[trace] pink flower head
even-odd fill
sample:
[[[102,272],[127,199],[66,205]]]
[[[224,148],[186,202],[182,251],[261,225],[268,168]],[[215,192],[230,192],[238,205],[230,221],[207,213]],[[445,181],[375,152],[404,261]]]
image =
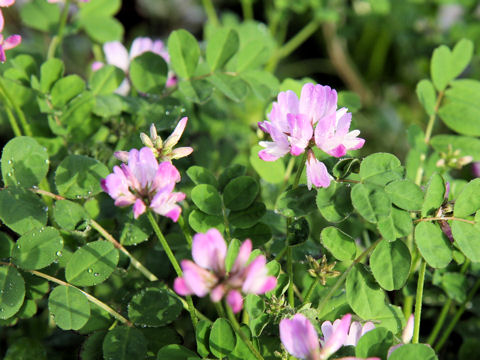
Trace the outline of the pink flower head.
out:
[[[349,132],[351,114],[344,108],[337,110],[337,92],[328,86],[316,85],[309,83],[303,86],[300,98],[292,91],[280,92],[277,101],[273,103],[271,111],[268,115],[268,121],[259,122],[259,128],[264,132],[270,135],[272,141],[262,141],[258,144],[265,148],[259,152],[259,157],[265,161],[274,161],[288,153],[297,156],[308,150],[307,171],[307,181],[310,190],[312,184],[318,187],[329,187],[331,177],[328,173],[324,164],[315,159],[311,148],[315,145],[331,156],[340,157],[345,155],[347,151],[361,148],[365,141],[357,137],[360,131],[356,130]]]
[[[5,51],[13,48],[17,46],[21,43],[21,35],[12,35],[6,38],[0,33],[0,62],[4,63],[6,60],[6,56]],[[16,0],[0,0],[0,7],[8,7],[14,4]],[[0,32],[2,32],[4,28],[4,16],[0,8]]]
[[[107,64],[113,65],[123,70],[127,75],[131,60],[144,53],[149,51],[161,56],[168,64],[170,60],[169,53],[161,40],[153,40],[147,37],[138,37],[132,42],[129,53],[127,51],[123,44],[118,41],[109,42],[105,43],[103,47]],[[130,89],[130,84],[126,78],[124,81],[116,91],[116,93],[123,95],[127,95]],[[167,80],[166,86],[169,87],[176,85],[177,81],[175,76],[173,73],[169,73]],[[98,62],[94,62],[92,65],[92,70],[95,71],[102,67],[104,63]]]
[[[303,314],[297,314],[291,319],[283,319],[280,323],[280,336],[282,343],[289,353],[298,358],[310,360],[320,360],[327,359],[341,347],[344,345],[348,336],[348,332],[351,320],[351,314],[344,315],[341,320],[336,320],[333,327],[329,321],[322,324],[322,331],[325,338],[321,341],[322,345],[320,347],[318,336],[311,322]],[[330,326],[323,326],[328,322]]]
[[[359,322],[355,321],[351,323],[348,334],[343,345],[347,346],[349,345],[356,346],[359,340],[363,335],[369,331],[373,330],[375,327],[372,322],[367,322],[363,325]],[[323,342],[328,342],[330,337],[340,325],[341,320],[336,319],[333,324],[329,321],[324,322],[321,327],[324,335]]]
[[[182,201],[185,197],[185,193],[173,192],[176,182],[180,181],[180,175],[177,169],[169,162],[158,163],[150,148],[144,147],[140,151],[133,149],[128,152],[128,164],[124,164],[114,167],[113,172],[101,181],[102,189],[106,192],[115,200],[115,206],[126,206],[133,205],[133,209],[134,217],[137,218],[146,211],[148,207],[157,213],[170,218],[176,222],[180,215],[181,209],[177,202]]]
[[[227,247],[223,237],[217,229],[212,228],[204,234],[196,234],[193,239],[192,254],[193,262],[189,260],[183,260],[181,264],[184,275],[175,279],[174,290],[181,295],[189,295],[193,294],[202,297],[209,293],[212,301],[217,303],[226,295],[226,300],[234,313],[238,313],[243,307],[243,300],[242,293],[262,294],[275,288],[277,280],[272,276],[268,276],[268,271],[266,267],[266,259],[262,254],[247,265],[252,249],[252,243],[248,238],[241,246],[233,266],[229,273],[225,269],[225,262]]]
[[[8,7],[14,4],[15,2],[15,0],[0,0],[0,8],[3,7]],[[3,31],[4,24],[4,20],[3,15],[1,9],[0,10],[0,32]]]

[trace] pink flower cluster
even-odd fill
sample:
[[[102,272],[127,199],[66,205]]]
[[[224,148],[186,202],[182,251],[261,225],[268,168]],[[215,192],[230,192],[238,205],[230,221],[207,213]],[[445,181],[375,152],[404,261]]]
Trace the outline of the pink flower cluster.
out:
[[[129,69],[130,63],[134,58],[144,53],[149,51],[161,56],[168,64],[170,60],[168,52],[164,44],[161,40],[153,40],[147,37],[138,37],[133,41],[129,53],[123,44],[117,41],[105,43],[103,47],[107,64],[113,65],[123,70],[127,75]],[[115,92],[122,95],[127,95],[130,89],[129,81],[126,78]],[[176,85],[177,81],[176,76],[170,72],[167,80],[166,87],[170,87]],[[92,70],[95,71],[101,68],[104,64],[101,62],[94,62],[92,65]]]
[[[8,7],[14,4],[16,0],[0,0],[0,61],[2,63],[6,61],[6,56],[5,51],[13,48],[17,46],[21,43],[21,35],[12,35],[6,38],[1,33],[4,28],[4,18],[1,9],[1,7]]]
[[[280,337],[283,345],[290,354],[300,359],[315,360],[323,360],[328,358],[344,345],[351,345],[356,346],[361,336],[374,328],[373,322],[367,322],[363,326],[357,322],[351,323],[351,315],[347,314],[333,323],[327,321],[322,324],[321,328],[324,337],[319,341],[317,333],[311,322],[303,314],[296,314],[290,319],[283,319],[280,323]],[[368,358],[371,360],[380,360],[377,358]],[[351,357],[343,359],[359,359]]]
[[[307,173],[307,183],[310,190],[313,185],[317,187],[328,187],[332,178],[328,172],[326,166],[316,158],[312,150],[314,145],[328,154],[337,158],[345,155],[348,150],[355,150],[361,148],[366,140],[358,137],[360,130],[349,131],[352,116],[345,107],[337,110],[337,92],[328,86],[316,85],[308,83],[303,86],[300,98],[292,91],[280,92],[277,101],[273,103],[272,109],[268,116],[268,121],[263,121],[258,124],[261,130],[270,135],[273,141],[261,141],[260,145],[266,148],[259,152],[259,157],[266,161],[274,161],[288,153],[297,156],[307,151],[306,169]]]
[[[185,194],[180,192],[173,192],[175,185],[180,179],[180,174],[176,168],[170,162],[166,161],[159,164],[150,148],[145,147],[140,150],[134,149],[130,150],[128,154],[128,163],[120,166],[115,166],[113,170],[114,172],[101,181],[101,185],[104,191],[108,193],[115,201],[115,205],[120,207],[133,205],[133,209],[134,217],[137,218],[147,210],[147,207],[159,214],[170,218],[176,222],[180,216],[181,208],[177,203],[185,198]]]
[[[237,257],[231,270],[227,272],[225,264],[227,249],[226,243],[219,231],[213,228],[209,230],[204,234],[196,234],[193,239],[192,250],[192,255],[194,262],[185,259],[181,262],[183,277],[175,278],[174,289],[180,295],[195,295],[202,297],[209,293],[212,301],[217,303],[226,295],[226,300],[234,313],[238,313],[243,307],[243,298],[241,293],[262,294],[275,288],[277,280],[274,276],[268,276],[268,270],[266,266],[266,258],[262,255],[258,256],[249,263],[252,247],[252,242],[248,238],[240,247]]]

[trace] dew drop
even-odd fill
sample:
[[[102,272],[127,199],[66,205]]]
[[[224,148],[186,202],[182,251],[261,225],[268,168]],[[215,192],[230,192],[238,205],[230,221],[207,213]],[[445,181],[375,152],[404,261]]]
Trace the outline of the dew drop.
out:
[[[13,173],[9,172],[8,171],[7,176],[11,177],[13,175],[11,174]]]
[[[8,164],[12,164],[12,160],[8,160],[7,164],[8,162]]]
[[[63,255],[61,251],[57,251],[56,254],[56,256],[61,257]]]
[[[170,111],[167,110],[165,113],[167,116],[170,115]]]
[[[94,270],[90,268],[87,270],[88,273],[92,273],[93,271]]]
[[[38,186],[34,185],[33,184],[32,189],[37,190],[38,188]]]
[[[96,277],[99,276],[99,273],[94,273],[95,278]]]

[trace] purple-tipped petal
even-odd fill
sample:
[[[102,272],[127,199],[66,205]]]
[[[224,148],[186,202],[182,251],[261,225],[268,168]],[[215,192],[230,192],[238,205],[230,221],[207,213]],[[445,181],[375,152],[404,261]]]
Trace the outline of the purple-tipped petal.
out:
[[[146,211],[146,206],[144,202],[140,199],[137,199],[134,204],[133,207],[134,218],[136,219],[142,214]]]
[[[189,260],[183,260],[181,264],[183,272],[183,277],[185,286],[194,294],[200,297],[202,297],[209,293],[218,281],[217,277],[213,274]]]
[[[287,120],[289,125],[290,131],[290,136],[288,137],[291,147],[291,154],[297,156],[304,152],[305,149],[308,145],[313,135],[313,129],[312,124],[306,116],[302,114],[295,115],[291,114],[287,114]]]
[[[225,286],[222,284],[220,284],[213,289],[210,294],[210,299],[211,297],[212,302],[218,302],[222,299],[225,294]]]
[[[270,290],[276,286],[276,278],[274,277],[268,276],[268,270],[266,266],[266,260],[265,256],[261,255],[253,260],[248,266],[245,270],[245,280],[242,287],[242,291],[245,293],[262,294]]]
[[[193,293],[189,287],[186,284],[183,277],[177,277],[174,281],[174,283],[173,288],[176,293],[183,296],[190,295],[194,294]]]
[[[225,241],[220,233],[217,229],[212,228],[204,234],[197,234],[193,237],[192,252],[192,257],[196,263],[204,268],[220,272],[224,271],[225,259],[227,248]]]
[[[303,359],[315,360],[319,359],[319,345],[318,336],[311,322],[302,314],[297,314],[291,319],[283,319],[280,323],[279,327],[280,329],[280,338],[283,345],[290,354],[298,358]]]
[[[94,61],[91,65],[92,72],[93,70],[94,72],[102,68],[105,64],[102,62],[98,61]]]
[[[119,160],[125,163],[129,162],[128,161],[129,155],[129,153],[125,151],[116,151],[115,153],[114,151],[114,156]]]
[[[4,27],[4,19],[3,14],[0,8],[0,32],[2,32]],[[1,40],[0,42],[1,44]]]
[[[14,4],[16,0],[0,0],[0,7],[8,7]]]
[[[250,256],[252,249],[252,243],[250,239],[245,240],[241,246],[240,246],[238,254],[234,264],[231,270],[232,273],[237,273],[235,272],[239,271],[244,268]]]
[[[137,37],[132,43],[130,49],[129,57],[130,59],[131,60],[136,57],[147,51],[152,51],[152,48],[153,44],[151,39],[147,37]]]
[[[307,184],[309,191],[313,185],[317,187],[329,187],[330,183],[333,178],[328,172],[327,168],[323,163],[316,159],[314,154],[312,151],[308,151],[308,157],[306,163]]]
[[[311,121],[314,124],[324,117],[330,115],[335,112],[337,105],[337,93],[328,86],[316,85],[309,83],[303,86],[300,98],[299,108],[299,112],[307,116]]]
[[[240,292],[239,292],[235,290],[231,290],[227,295],[226,300],[228,304],[231,308],[232,310],[235,314],[239,312],[240,312],[243,307],[243,298]]]
[[[20,35],[12,35],[5,39],[3,46],[4,50],[8,50],[13,48],[19,45],[20,44],[22,39]]]
[[[333,330],[328,338],[324,335],[324,339],[325,343],[321,350],[322,357],[327,358],[345,344],[350,326],[351,320],[351,314],[345,314],[340,321],[335,321],[333,325]]]

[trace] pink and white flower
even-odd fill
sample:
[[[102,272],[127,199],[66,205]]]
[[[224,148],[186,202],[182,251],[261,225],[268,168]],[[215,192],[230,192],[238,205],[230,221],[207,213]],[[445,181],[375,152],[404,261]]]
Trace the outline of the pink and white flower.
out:
[[[210,293],[210,297],[213,302],[218,302],[225,296],[227,302],[235,314],[243,308],[243,300],[242,293],[262,294],[275,288],[277,280],[274,276],[269,276],[265,256],[259,255],[248,264],[252,249],[252,242],[248,238],[241,246],[234,264],[228,273],[225,266],[225,260],[227,252],[227,246],[220,232],[216,229],[212,228],[204,234],[196,234],[193,239],[192,248],[192,257],[194,261],[186,260],[181,261],[183,276],[175,279],[174,290],[181,295],[195,295],[202,297]]]
[[[283,319],[280,323],[280,338],[283,345],[290,354],[300,359],[315,360],[322,360],[327,359],[341,347],[344,345],[347,338],[351,319],[351,314],[345,314],[335,327],[330,327],[325,329],[324,338],[321,345],[315,329],[311,322],[303,314],[295,314],[292,319]]]
[[[19,45],[22,39],[20,35],[12,35],[6,38],[4,38],[3,34],[0,34],[0,61],[2,63],[6,61],[6,56],[5,52]],[[0,33],[4,30],[4,19],[3,14],[1,10],[1,7],[8,7],[14,4],[16,0],[0,0]]]
[[[348,346],[356,346],[359,340],[363,335],[369,331],[373,330],[375,327],[372,322],[366,322],[363,326],[359,321],[355,321],[351,323],[347,336],[343,345]],[[341,325],[341,321],[338,318],[333,324],[329,321],[322,322],[321,329],[324,336],[322,341],[322,344],[328,341],[331,335],[335,333],[337,328]]]
[[[168,64],[170,60],[168,52],[164,44],[161,40],[153,40],[147,37],[139,37],[133,40],[129,53],[123,44],[118,41],[108,42],[104,44],[103,48],[107,64],[113,65],[123,70],[127,75],[129,69],[130,63],[134,58],[144,53],[149,51],[161,56]],[[130,83],[126,78],[115,92],[122,95],[127,95],[130,89]],[[166,87],[170,87],[176,85],[177,81],[176,77],[173,73],[169,72],[166,84]],[[96,71],[105,65],[101,62],[94,62],[92,65],[92,70]]]
[[[180,174],[176,168],[168,161],[159,164],[156,159],[150,148],[145,147],[140,150],[133,149],[128,152],[128,164],[122,164],[113,168],[113,172],[100,182],[104,191],[108,193],[115,201],[115,205],[122,207],[133,205],[133,209],[134,217],[137,218],[149,208],[161,215],[168,217],[176,222],[180,216],[181,207],[176,203],[185,199],[185,194],[180,192],[173,192],[175,185],[180,179]]]
[[[292,91],[280,92],[276,102],[273,103],[271,112],[267,115],[268,121],[259,122],[259,128],[270,136],[273,141],[262,141],[258,144],[265,148],[259,152],[259,157],[265,161],[274,161],[288,153],[298,156],[308,150],[307,167],[307,180],[309,189],[314,185],[318,187],[328,187],[332,178],[328,173],[324,164],[316,159],[311,149],[315,145],[331,156],[340,157],[345,155],[347,151],[361,148],[366,140],[358,138],[359,130],[349,131],[351,120],[351,114],[344,108],[337,110],[337,92],[328,86],[316,85],[309,83],[303,86],[300,98]]]

